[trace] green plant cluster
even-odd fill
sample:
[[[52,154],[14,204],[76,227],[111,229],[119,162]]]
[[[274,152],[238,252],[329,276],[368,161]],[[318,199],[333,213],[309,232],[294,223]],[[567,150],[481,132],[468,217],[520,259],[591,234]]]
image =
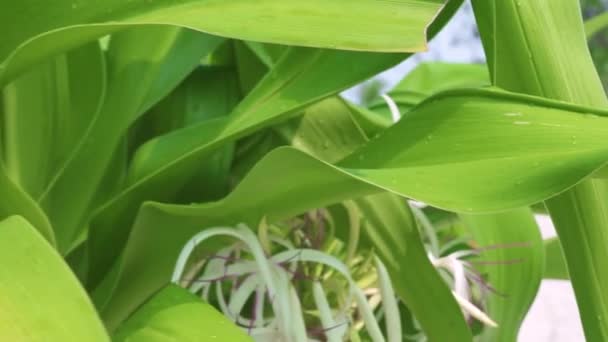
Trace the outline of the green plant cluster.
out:
[[[420,66],[383,97],[368,96],[363,107],[344,100],[339,94],[422,51],[462,4],[462,0],[105,0],[23,0],[0,2],[0,340],[5,341],[399,341],[513,341],[544,277],[572,280],[587,341],[608,341],[608,188],[606,166],[608,159],[608,102],[586,41],[608,24],[602,13],[584,24],[577,0],[472,0],[488,65],[429,63]],[[533,216],[540,205],[552,216],[560,239],[543,242]]]

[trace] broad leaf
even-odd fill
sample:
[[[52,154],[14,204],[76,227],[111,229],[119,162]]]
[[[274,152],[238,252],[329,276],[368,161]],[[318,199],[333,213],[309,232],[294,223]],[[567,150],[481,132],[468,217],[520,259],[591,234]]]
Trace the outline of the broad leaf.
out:
[[[54,176],[77,146],[100,107],[105,89],[105,62],[98,43],[94,42],[43,63],[8,85],[4,90],[4,120],[3,133],[5,140],[5,150],[6,166],[11,178],[33,197],[38,199]]]
[[[88,41],[133,25],[153,24],[170,25],[193,29],[212,34],[241,39],[293,45],[341,49],[404,52],[425,50],[426,44],[426,29],[442,6],[443,0],[401,0],[393,1],[369,0],[311,0],[307,1],[291,0],[265,0],[261,1],[237,0],[175,0],[136,0],[127,2],[120,0],[97,1],[89,0],[63,0],[45,4],[32,0],[23,1],[6,3],[0,13],[0,21],[4,34],[0,47],[0,79],[3,68],[9,78],[38,60]]]
[[[176,285],[170,284],[157,293],[140,308],[121,326],[113,337],[113,341],[117,342],[128,341],[132,342],[141,341],[149,342],[156,341],[193,341],[207,341],[212,340],[240,342],[253,340],[238,327],[210,305],[201,301],[199,297]]]
[[[368,238],[373,242],[374,250],[386,265],[397,293],[420,323],[430,341],[467,341],[472,339],[471,334],[460,309],[453,297],[451,292],[430,261],[421,239],[414,217],[407,205],[405,200],[392,194],[385,193],[369,196],[356,200],[357,205],[364,217],[364,231]]]
[[[218,38],[187,30],[157,26],[129,30],[113,37],[108,52],[108,87],[102,107],[78,146],[60,168],[39,199],[55,228],[60,251],[64,252],[69,249],[83,228],[100,182],[127,129],[139,116],[167,94],[198,65],[201,58],[209,53],[222,41]]]
[[[529,208],[522,208],[506,212],[489,215],[460,215],[464,222],[473,235],[475,243],[481,251],[479,261],[483,264],[477,269],[485,276],[489,284],[496,292],[488,291],[487,307],[489,316],[499,324],[497,328],[485,328],[481,336],[480,341],[492,342],[497,341],[516,341],[520,327],[536,295],[543,276],[544,258],[544,250],[541,236],[535,220]]]
[[[21,216],[36,225],[36,229],[54,246],[56,242],[54,232],[48,219],[44,212],[33,199],[9,178],[5,169],[4,164],[0,161],[0,188],[3,198],[0,202],[0,219],[4,219],[10,216],[17,215]]]
[[[494,85],[511,91],[595,107],[607,107],[608,100],[587,47],[579,0],[525,1],[512,0],[495,1],[472,0]],[[608,301],[605,295],[608,291],[608,273],[601,271],[607,269],[608,251],[608,239],[605,232],[608,227],[608,216],[604,214],[608,209],[608,181],[595,179],[582,182],[577,186],[550,199],[545,203],[563,245],[587,341],[608,340]],[[574,162],[571,167],[579,167]],[[520,50],[524,53],[512,53]]]
[[[477,88],[490,85],[490,81],[486,65],[480,64],[457,64],[437,62],[427,62],[419,65],[412,71],[387,94],[395,101],[402,113],[404,113],[426,98],[439,92],[459,88]],[[380,112],[390,119],[391,116],[384,100],[380,98],[372,102],[370,109]]]
[[[4,341],[110,341],[92,304],[76,278],[54,249],[37,232],[30,224],[21,217],[14,216],[0,222],[0,258],[3,264],[0,270],[0,301],[2,309],[0,313],[0,339]]]
[[[385,189],[438,206],[458,211],[487,211],[507,209],[532,204],[554,195],[572,186],[608,161],[608,151],[602,144],[608,128],[608,119],[590,113],[606,116],[605,112],[527,96],[486,90],[449,92],[430,98],[381,135],[336,166],[321,161],[305,153],[289,148],[280,148],[267,155],[228,197],[217,203],[185,206],[145,203],[140,210],[121,262],[103,285],[114,290],[115,295],[109,303],[101,303],[105,314],[117,319],[132,310],[132,303],[137,303],[136,294],[144,296],[157,288],[170,274],[172,263],[182,245],[200,228],[217,224],[232,224],[243,221],[255,226],[264,215],[272,220],[286,217],[347,199],[380,192]],[[111,246],[117,238],[110,238],[102,246]]]
[[[146,200],[163,201],[171,201],[176,188],[183,186],[197,163],[218,148],[239,138],[288,118],[304,107],[332,95],[398,63],[406,56],[394,54],[377,54],[303,48],[292,48],[234,110],[227,118],[220,118],[181,129],[147,143],[137,154],[144,155],[155,155],[153,167],[142,168],[137,172],[132,173],[130,186],[98,210],[91,224],[92,246],[93,254],[106,260],[91,259],[92,266],[99,271],[98,277],[103,275],[126,240],[129,230],[117,227],[130,227],[141,204]],[[110,243],[116,248],[115,253],[109,253],[105,245]],[[100,279],[91,279],[92,286]],[[325,79],[320,84],[318,79]],[[101,253],[94,251],[97,247]]]

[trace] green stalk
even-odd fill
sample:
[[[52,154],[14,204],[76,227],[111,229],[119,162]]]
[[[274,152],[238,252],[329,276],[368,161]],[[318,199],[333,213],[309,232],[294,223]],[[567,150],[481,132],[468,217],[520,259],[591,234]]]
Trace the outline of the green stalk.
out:
[[[472,0],[494,84],[505,89],[591,106],[602,107],[608,105],[603,89],[587,48],[578,0]],[[560,238],[579,308],[587,341],[608,341],[608,216],[606,183],[602,180],[588,179],[573,188],[545,202]],[[576,143],[576,137],[572,137],[572,141],[567,141],[563,144]]]

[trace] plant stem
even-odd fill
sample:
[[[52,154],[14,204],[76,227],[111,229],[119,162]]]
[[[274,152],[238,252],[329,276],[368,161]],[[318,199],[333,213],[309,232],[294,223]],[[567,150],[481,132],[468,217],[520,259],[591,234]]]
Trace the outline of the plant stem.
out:
[[[578,0],[472,0],[494,84],[505,89],[591,106],[607,106],[608,102],[590,56],[585,38]],[[608,341],[608,207],[608,193],[605,180],[589,179],[569,190],[545,202],[560,238],[579,308],[587,341]]]

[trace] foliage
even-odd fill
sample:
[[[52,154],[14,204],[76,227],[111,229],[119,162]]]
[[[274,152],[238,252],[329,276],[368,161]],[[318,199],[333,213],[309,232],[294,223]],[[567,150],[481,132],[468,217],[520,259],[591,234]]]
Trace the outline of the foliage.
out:
[[[473,3],[489,65],[422,64],[383,97],[370,86],[361,107],[340,98],[340,92],[400,63],[419,50],[448,22],[462,1],[419,0],[281,1],[210,0],[56,1],[51,4],[27,0],[0,4],[0,22],[5,33],[0,43],[0,166],[0,235],[2,266],[0,272],[1,340],[198,341],[347,340],[514,341],[543,276],[572,280],[589,341],[608,339],[608,305],[601,294],[608,290],[605,262],[608,258],[606,178],[608,118],[606,98],[585,41],[579,5],[575,0],[477,1]],[[561,240],[543,243],[529,207],[544,201],[555,222]],[[586,26],[588,34],[601,30],[605,21],[600,17]]]

